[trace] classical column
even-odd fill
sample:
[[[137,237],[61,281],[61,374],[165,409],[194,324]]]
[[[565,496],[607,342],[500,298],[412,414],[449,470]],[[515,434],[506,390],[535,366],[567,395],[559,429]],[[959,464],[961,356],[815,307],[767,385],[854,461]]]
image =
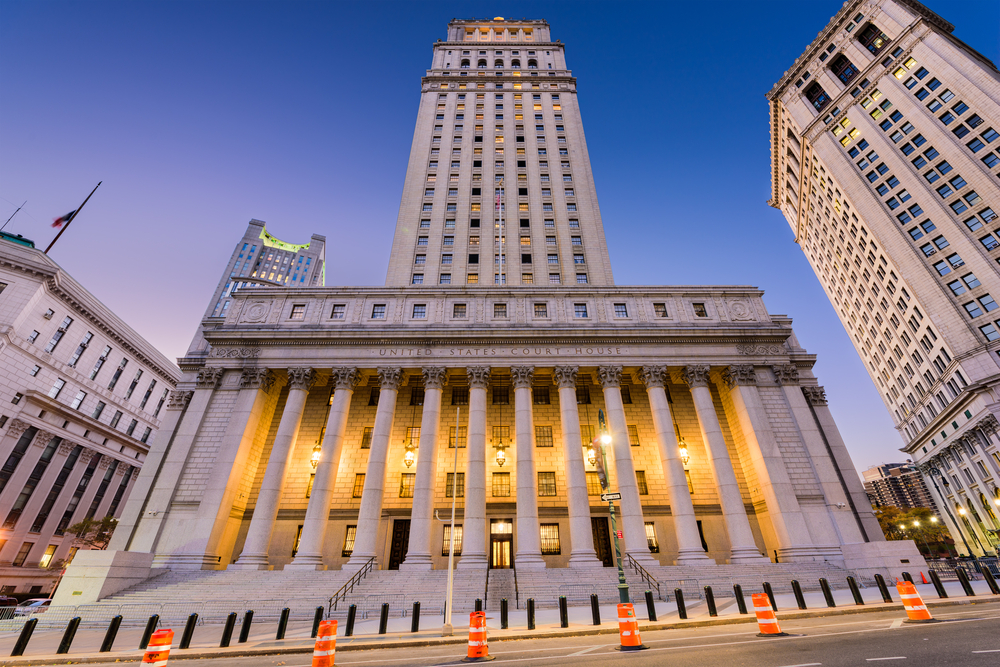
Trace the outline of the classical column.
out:
[[[587,487],[576,395],[576,383],[578,368],[574,366],[562,366],[554,368],[554,379],[558,387],[566,479],[571,548],[569,563],[570,567],[602,567],[603,563],[597,557],[593,542],[593,531]]]
[[[9,509],[20,494],[24,486],[40,459],[50,441],[55,437],[52,433],[42,430],[38,430],[22,456],[17,466],[0,495],[0,507]],[[7,517],[5,512],[0,518],[0,524]]]
[[[117,459],[117,464],[114,472],[94,515],[94,518],[100,520],[107,515],[125,471],[129,464]]]
[[[19,493],[38,458],[41,454],[41,450],[33,451],[32,446],[39,443],[38,430],[30,435],[31,439],[27,444],[17,465],[13,472],[6,482],[0,483],[0,507],[8,507],[14,498]],[[21,419],[13,418],[7,426],[7,432],[0,440],[0,450],[5,461],[10,455],[31,425]],[[48,443],[47,439],[41,446]],[[16,492],[10,489],[16,487]]]
[[[291,460],[308,394],[316,379],[314,370],[310,368],[291,368],[287,370],[289,387],[284,408],[270,453],[241,555],[236,563],[229,566],[233,569],[269,569],[268,552],[284,486],[287,468]]]
[[[446,369],[442,367],[429,367],[422,370],[425,391],[412,504],[410,530],[407,554],[399,569],[428,570],[432,568],[432,529],[434,525],[433,511],[438,437],[443,387],[446,381]]]
[[[39,533],[39,538],[36,544],[36,550],[42,542],[47,546],[54,536],[55,530],[62,518],[76,490],[94,452],[82,447],[74,465],[64,483],[63,488],[50,510]],[[44,553],[44,548],[39,554],[35,554],[34,562],[38,562]],[[73,541],[72,535],[68,540],[63,536],[58,539],[65,541]],[[52,563],[56,562],[55,556],[53,556]]]
[[[286,570],[302,569],[309,570],[324,570],[323,550],[336,479],[346,434],[349,410],[354,390],[362,377],[357,368],[333,368],[330,381],[335,386],[318,462],[297,552],[292,562],[285,566]]]
[[[462,556],[457,568],[482,568],[487,564],[486,541],[486,466],[485,461],[486,431],[487,389],[490,383],[491,371],[490,367],[468,367],[467,372],[470,387],[464,510],[463,523]]]
[[[100,459],[95,467],[89,480],[66,526],[71,526],[82,521],[96,494],[99,485],[99,481],[110,460],[107,456],[102,456],[91,450],[85,449],[79,457],[77,465],[81,467],[84,475],[95,455]],[[66,559],[75,540],[73,535],[64,534],[53,558],[53,562]],[[79,483],[70,490],[70,498],[77,490]],[[62,515],[59,515],[58,521],[62,521]],[[60,525],[57,521],[56,528]]]
[[[402,375],[401,368],[378,368],[380,391],[359,512],[354,547],[351,557],[344,567],[362,566],[370,559],[377,556],[376,547],[384,497],[384,491],[388,449],[392,431],[399,385]]]
[[[683,378],[690,388],[703,438],[708,450],[710,467],[715,481],[731,546],[730,563],[761,562],[770,560],[763,556],[755,543],[729,453],[715,409],[711,393],[708,387],[710,367],[706,366],[686,366],[683,371]]]
[[[732,365],[724,370],[723,379],[729,388],[734,407],[758,481],[758,485],[765,501],[768,513],[777,541],[780,562],[822,560],[822,553],[815,548],[805,517],[799,505],[793,484],[790,479],[779,447],[757,387],[757,377],[753,365]]]
[[[517,541],[515,561],[517,567],[523,569],[544,569],[546,565],[540,550],[540,530],[538,516],[538,501],[537,476],[535,462],[535,449],[533,415],[532,381],[534,368],[529,366],[518,366],[510,368],[515,395],[515,430],[517,501],[516,505]]]
[[[666,371],[665,366],[644,366],[641,371],[640,378],[646,388],[661,458],[678,548],[677,565],[693,564],[698,565],[715,564],[703,549],[684,468],[683,462],[680,458],[673,421],[665,391]]]

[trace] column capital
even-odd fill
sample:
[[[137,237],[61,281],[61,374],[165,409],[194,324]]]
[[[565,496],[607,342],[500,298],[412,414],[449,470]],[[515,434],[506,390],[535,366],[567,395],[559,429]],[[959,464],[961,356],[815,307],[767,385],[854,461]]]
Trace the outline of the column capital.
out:
[[[315,383],[317,378],[314,369],[307,367],[296,367],[287,369],[289,388],[309,391]]]
[[[578,366],[557,366],[554,370],[554,377],[558,388],[575,388],[578,371]]]
[[[710,366],[706,365],[693,365],[691,366],[685,366],[682,370],[682,377],[685,382],[690,388],[701,387],[708,387],[709,379]]]
[[[170,392],[167,405],[167,410],[183,410],[187,406],[193,395],[193,391],[181,391],[175,390]]]
[[[724,381],[730,389],[738,385],[757,385],[757,379],[753,364],[745,364],[743,365],[731,365],[725,368],[722,376]]]
[[[331,369],[331,381],[334,386],[335,390],[352,390],[361,382],[361,372],[355,367],[335,367]]]
[[[468,380],[471,388],[480,388],[484,389],[488,387],[491,379],[491,368],[486,366],[480,366],[478,367],[468,367],[466,370]]]
[[[276,379],[274,375],[269,369],[253,367],[254,368],[245,368],[241,371],[241,375],[239,383],[240,389],[251,389],[260,388],[267,394],[274,384]]]
[[[10,423],[7,428],[8,435],[9,435],[18,440],[31,425],[22,420],[15,418]]]
[[[81,452],[77,460],[77,464],[85,466],[88,465],[96,453],[95,451],[87,448],[84,448]]]
[[[52,438],[55,437],[53,433],[43,430],[38,430],[33,440],[32,445],[41,447],[45,447]]]
[[[603,388],[620,387],[621,382],[622,366],[602,366],[598,368],[598,380]]]
[[[531,388],[533,379],[534,367],[528,366],[511,366],[511,375],[512,383],[515,389],[522,388]]]
[[[116,468],[114,474],[117,478],[118,477],[124,476],[126,470],[128,466],[123,461],[119,461],[119,464]]]
[[[773,365],[772,370],[779,385],[794,385],[799,383],[799,375],[797,367],[791,364],[786,364],[782,365]]]
[[[665,366],[643,366],[640,371],[639,376],[640,380],[646,388],[658,387],[662,388],[666,386],[667,380],[667,370]]]
[[[425,388],[441,389],[445,385],[447,378],[447,370],[443,367],[426,367],[422,369],[422,375]]]
[[[402,380],[402,373],[400,368],[396,367],[379,367],[377,371],[381,389],[397,390]]]
[[[197,389],[216,389],[225,371],[223,368],[211,367],[204,367],[198,370],[196,382]]]
[[[67,456],[71,453],[76,446],[76,444],[67,440],[63,440],[60,444],[58,449],[58,453],[62,455]]]
[[[804,395],[811,405],[816,406],[824,406],[828,404],[824,388],[821,386],[806,386],[801,388]]]
[[[102,470],[106,469],[110,467],[111,463],[114,459],[106,455],[101,457],[97,467]]]
[[[989,435],[995,435],[1000,429],[1000,424],[994,415],[990,414],[975,425]]]

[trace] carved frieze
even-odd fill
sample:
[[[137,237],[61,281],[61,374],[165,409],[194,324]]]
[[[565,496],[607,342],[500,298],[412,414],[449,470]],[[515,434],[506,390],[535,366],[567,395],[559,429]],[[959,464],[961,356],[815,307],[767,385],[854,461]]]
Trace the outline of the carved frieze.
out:
[[[447,378],[447,369],[443,367],[426,367],[422,369],[422,375],[425,388],[441,389],[445,385]]]
[[[256,301],[248,304],[245,310],[243,320],[247,322],[263,322],[266,320],[270,310],[270,302],[264,301]]]
[[[555,383],[559,388],[575,388],[578,371],[578,367],[574,366],[556,366],[553,375]]]
[[[249,359],[258,358],[261,351],[259,348],[242,347],[235,348],[213,347],[211,351],[211,356],[219,358],[234,358]]]
[[[77,465],[87,466],[92,459],[96,453],[96,451],[85,448],[81,451],[77,461]]]
[[[723,372],[722,376],[723,380],[730,389],[739,385],[757,385],[757,376],[753,365],[747,364],[742,365],[729,365]]]
[[[647,388],[654,387],[665,387],[667,380],[667,371],[665,366],[643,366],[640,371],[639,376],[640,380]]]
[[[793,385],[799,383],[799,375],[797,367],[791,364],[785,364],[783,365],[773,365],[772,370],[775,376],[776,382],[780,385]]]
[[[512,383],[515,389],[520,388],[531,388],[533,379],[534,368],[530,366],[514,366],[510,368]]]
[[[202,367],[198,372],[196,382],[197,389],[216,389],[225,371],[223,368],[211,367]]]
[[[170,392],[167,405],[167,410],[183,410],[188,404],[193,395],[193,391],[179,391],[175,390]]]
[[[60,444],[58,449],[58,453],[63,456],[68,456],[73,450],[76,446],[76,444],[67,440],[63,440]]]
[[[52,438],[55,437],[53,433],[43,430],[39,430],[36,434],[32,442],[32,445],[40,447],[44,447],[48,445]]]
[[[1000,428],[1000,424],[995,416],[991,414],[987,416],[977,423],[977,427],[984,431],[987,435],[996,435]]]
[[[622,366],[602,366],[598,368],[598,380],[603,388],[616,387],[620,387],[621,384]]]
[[[398,390],[402,377],[401,369],[397,367],[379,367],[377,371],[380,388],[388,390]]]
[[[807,386],[802,388],[802,392],[811,405],[816,406],[824,406],[828,404],[824,388],[820,386]]]
[[[317,379],[317,375],[313,368],[305,367],[297,367],[287,369],[289,389],[299,389],[297,390],[309,391],[315,383]]]
[[[466,372],[470,388],[480,388],[484,389],[489,386],[491,377],[491,367],[479,366],[481,367],[467,367]]]
[[[762,356],[773,355],[777,355],[782,353],[782,346],[777,344],[758,344],[751,343],[747,344],[736,344],[737,354],[744,355]]]
[[[701,387],[707,387],[709,382],[709,377],[710,367],[707,365],[693,365],[684,367],[682,371],[682,377],[685,382],[690,388]]]

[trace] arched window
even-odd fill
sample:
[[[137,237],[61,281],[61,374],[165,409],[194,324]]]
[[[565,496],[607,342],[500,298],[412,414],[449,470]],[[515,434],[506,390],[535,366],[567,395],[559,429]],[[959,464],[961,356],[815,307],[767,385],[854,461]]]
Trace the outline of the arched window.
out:
[[[462,68],[466,69],[470,67],[470,60],[468,59],[463,59],[461,62],[461,68]]]
[[[890,42],[889,38],[877,27],[873,23],[868,23],[862,31],[858,33],[857,40],[874,55],[878,55]]]
[[[537,69],[537,61],[534,59],[529,59],[528,62],[528,68],[531,69]]]
[[[520,68],[520,60],[518,59],[514,59],[513,61],[512,59],[511,67],[514,68]]]
[[[830,97],[825,92],[819,83],[814,83],[805,90],[805,95],[811,104],[815,107],[817,111],[822,111],[827,106],[830,101]],[[918,419],[920,419],[920,415],[918,415]]]
[[[503,60],[499,59],[498,58],[495,62],[494,67],[497,69],[503,69],[504,65]]]
[[[477,68],[482,69],[488,68],[487,67],[487,61],[484,59],[480,59],[477,64]]]

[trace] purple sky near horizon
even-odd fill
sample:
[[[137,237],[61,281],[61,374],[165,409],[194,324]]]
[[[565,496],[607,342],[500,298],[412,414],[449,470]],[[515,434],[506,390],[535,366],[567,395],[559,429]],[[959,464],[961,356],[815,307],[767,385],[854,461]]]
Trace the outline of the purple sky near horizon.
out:
[[[499,2],[488,4],[449,2],[34,2],[5,0],[0,15],[0,225],[25,199],[28,203],[5,230],[31,238],[43,249],[55,234],[51,220],[77,207],[99,180],[104,183],[52,252],[52,258],[169,358],[183,355],[231,252],[251,217],[261,219],[278,238],[297,244],[317,233],[327,236],[327,285],[383,285],[419,98],[419,78],[430,64],[431,48],[452,17],[504,15],[548,19],[554,38],[567,43],[567,60],[575,76],[611,259],[619,285],[738,284],[762,287],[770,312],[791,315],[800,343],[819,358],[815,368],[858,469],[903,458],[899,436],[849,339],[779,212],[771,208],[767,92],[841,6],[835,1],[715,2],[709,29],[699,3]],[[923,0],[956,26],[955,35],[995,62],[1000,61],[1000,2]]]

